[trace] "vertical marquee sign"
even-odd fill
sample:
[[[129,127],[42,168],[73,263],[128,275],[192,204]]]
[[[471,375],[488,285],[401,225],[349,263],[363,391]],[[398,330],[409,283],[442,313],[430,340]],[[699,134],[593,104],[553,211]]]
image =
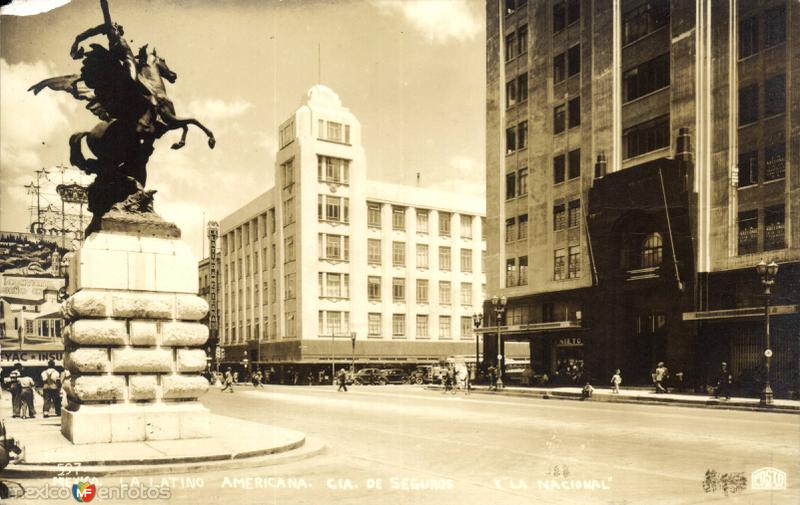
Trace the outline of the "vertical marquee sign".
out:
[[[210,354],[212,361],[212,370],[217,363],[218,335],[218,276],[216,243],[219,235],[219,224],[215,221],[209,221],[207,225],[207,234],[209,241],[209,295],[208,293],[209,311],[208,324],[210,332]]]

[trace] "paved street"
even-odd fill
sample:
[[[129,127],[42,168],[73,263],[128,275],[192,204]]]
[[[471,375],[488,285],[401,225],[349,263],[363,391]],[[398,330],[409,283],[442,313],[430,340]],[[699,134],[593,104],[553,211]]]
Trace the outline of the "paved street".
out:
[[[222,471],[190,476],[172,476],[171,503],[343,503],[566,503],[632,504],[705,503],[798,503],[800,416],[674,407],[496,397],[488,395],[457,396],[405,386],[353,387],[349,393],[338,393],[330,387],[270,387],[258,389],[242,385],[232,394],[221,394],[216,387],[202,399],[215,413],[301,430],[328,445],[327,454],[291,464],[258,469]],[[788,491],[750,491],[751,472],[767,465],[788,472]],[[718,490],[703,491],[708,470],[718,472],[706,482],[719,482]],[[744,489],[734,492],[739,471],[747,480]],[[115,485],[119,478],[101,478],[101,485]],[[731,492],[726,496],[721,483],[728,480]],[[142,477],[140,483],[149,484],[151,477]]]

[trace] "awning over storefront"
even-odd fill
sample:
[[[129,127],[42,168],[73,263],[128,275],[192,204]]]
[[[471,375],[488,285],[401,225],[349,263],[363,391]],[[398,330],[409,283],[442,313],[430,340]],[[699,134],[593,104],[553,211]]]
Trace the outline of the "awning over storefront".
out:
[[[753,318],[764,317],[764,306],[758,307],[747,307],[732,309],[715,310],[683,313],[683,321],[689,321],[720,320],[731,320]],[[796,305],[778,305],[770,307],[770,316],[785,315],[800,313],[800,306]]]
[[[486,327],[478,329],[476,333],[483,334],[495,334],[499,331],[504,335],[524,334],[555,331],[562,330],[567,330],[586,329],[582,326],[581,321],[570,320],[541,323],[532,323],[516,325],[512,325],[497,327]]]

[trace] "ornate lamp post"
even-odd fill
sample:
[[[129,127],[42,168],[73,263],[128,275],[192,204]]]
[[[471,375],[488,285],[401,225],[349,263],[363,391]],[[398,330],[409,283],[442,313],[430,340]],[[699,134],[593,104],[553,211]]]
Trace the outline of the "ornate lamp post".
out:
[[[477,331],[480,327],[482,323],[483,319],[483,313],[474,313],[472,317],[475,330],[476,346],[476,353],[475,372],[477,375],[477,369],[479,362],[479,335]]]
[[[771,294],[771,286],[774,285],[778,270],[778,265],[773,260],[768,264],[762,259],[756,267],[757,272],[764,287],[765,307],[765,325],[766,347],[764,352],[765,360],[765,383],[760,400],[761,406],[771,406],[773,403],[773,393],[770,380],[770,369],[772,353],[770,341],[770,315],[769,311]]]
[[[497,327],[497,376],[496,385],[497,389],[503,388],[503,382],[502,378],[504,374],[503,365],[503,355],[501,331],[501,327],[504,323],[504,317],[507,301],[507,297],[505,296],[498,297],[495,295],[492,299],[492,303],[495,314],[495,316]]]

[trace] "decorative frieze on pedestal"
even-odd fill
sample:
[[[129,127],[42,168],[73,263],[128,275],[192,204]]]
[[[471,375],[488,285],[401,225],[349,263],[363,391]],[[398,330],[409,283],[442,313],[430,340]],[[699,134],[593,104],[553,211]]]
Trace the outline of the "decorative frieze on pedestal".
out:
[[[186,244],[175,238],[164,238],[101,231],[90,235],[69,265],[69,298],[63,303],[63,314],[68,323],[64,330],[65,354],[64,366],[71,373],[64,385],[69,405],[62,413],[62,434],[75,444],[125,441],[160,440],[206,437],[210,436],[209,412],[196,399],[208,390],[208,381],[200,374],[206,367],[206,354],[202,347],[208,339],[208,328],[199,322],[208,312],[208,304],[198,296],[197,262]]]

